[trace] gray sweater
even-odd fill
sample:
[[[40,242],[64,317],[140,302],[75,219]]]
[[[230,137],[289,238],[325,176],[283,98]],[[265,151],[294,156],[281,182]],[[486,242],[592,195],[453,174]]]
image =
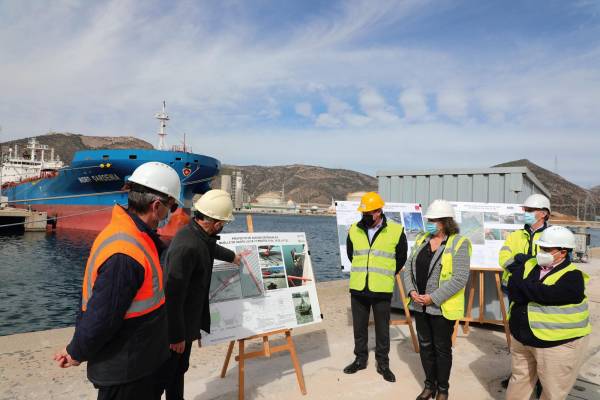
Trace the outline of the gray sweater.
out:
[[[469,277],[470,267],[469,242],[468,239],[462,243],[453,259],[453,271],[452,278],[440,287],[439,282],[441,271],[441,255],[445,248],[445,245],[441,245],[436,251],[432,259],[433,265],[429,266],[431,273],[426,284],[426,294],[430,295],[433,302],[431,305],[427,306],[425,312],[432,315],[442,315],[440,305],[460,290],[466,286]],[[419,291],[416,287],[416,263],[417,257],[421,250],[429,245],[430,235],[420,246],[412,251],[402,272],[403,281],[407,296],[413,291]],[[413,311],[423,312],[423,307],[415,303],[411,299],[409,307]],[[453,243],[457,243],[460,238],[458,234]]]

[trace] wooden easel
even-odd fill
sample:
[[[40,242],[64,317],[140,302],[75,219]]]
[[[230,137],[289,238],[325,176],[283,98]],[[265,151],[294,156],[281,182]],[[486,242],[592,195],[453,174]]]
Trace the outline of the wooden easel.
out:
[[[390,325],[408,325],[410,331],[413,347],[416,353],[419,353],[419,346],[417,337],[413,327],[411,314],[407,304],[405,291],[403,285],[402,281],[400,278],[400,273],[395,275],[396,280],[399,290],[405,316],[405,319],[390,320]]]
[[[303,374],[297,356],[296,349],[291,334],[292,329],[282,329],[237,340],[239,345],[238,355],[234,357],[238,364],[239,377],[238,380],[239,385],[238,394],[238,400],[244,400],[244,383],[245,361],[246,360],[258,357],[271,357],[272,354],[284,351],[289,351],[293,363],[301,393],[307,395]],[[262,338],[263,346],[262,350],[245,353],[245,341]],[[225,377],[235,342],[235,340],[230,342],[224,363],[221,372],[221,378]],[[268,337],[280,334],[285,334],[286,344],[271,347]],[[252,216],[248,214],[246,219],[248,228],[248,232],[254,233]]]
[[[468,298],[466,314],[464,318],[460,320],[464,322],[463,332],[468,335],[470,322],[474,322],[501,325],[503,325],[508,346],[510,350],[511,339],[503,293],[501,287],[501,279],[500,274],[503,270],[500,268],[482,268],[472,267],[470,271],[469,286],[469,298]],[[501,320],[489,320],[484,318],[485,310],[485,273],[493,273],[495,278],[495,282],[498,299],[499,299],[502,318]],[[479,279],[479,314],[476,319],[471,316],[475,292],[475,286],[477,278]],[[456,322],[453,338],[453,342],[455,339],[459,321]]]

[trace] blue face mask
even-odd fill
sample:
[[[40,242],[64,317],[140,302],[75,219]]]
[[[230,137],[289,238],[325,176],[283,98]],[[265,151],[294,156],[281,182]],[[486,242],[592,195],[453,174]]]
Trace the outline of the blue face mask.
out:
[[[170,219],[171,215],[172,214],[170,210],[169,210],[166,217],[163,219],[159,221],[157,228],[162,228],[167,225]]]
[[[425,230],[432,235],[435,235],[438,231],[438,227],[436,223],[432,222],[426,222],[425,226]]]
[[[535,224],[537,220],[534,212],[525,212],[524,215],[524,220],[525,224],[530,225],[531,225]]]

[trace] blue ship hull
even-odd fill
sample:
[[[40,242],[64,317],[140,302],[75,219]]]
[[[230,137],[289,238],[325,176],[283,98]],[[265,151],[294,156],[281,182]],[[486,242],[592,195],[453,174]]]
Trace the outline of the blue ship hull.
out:
[[[48,217],[56,218],[58,227],[92,230],[100,230],[109,220],[111,207],[116,204],[127,205],[127,194],[120,192],[126,180],[137,166],[149,161],[159,161],[171,166],[176,170],[182,180],[182,193],[180,199],[186,209],[191,208],[193,195],[205,193],[210,188],[211,180],[220,172],[220,162],[214,158],[198,154],[182,152],[140,149],[90,150],[76,152],[70,166],[61,169],[54,175],[3,188],[3,195],[8,197],[9,204],[19,207],[25,207],[48,212]]]

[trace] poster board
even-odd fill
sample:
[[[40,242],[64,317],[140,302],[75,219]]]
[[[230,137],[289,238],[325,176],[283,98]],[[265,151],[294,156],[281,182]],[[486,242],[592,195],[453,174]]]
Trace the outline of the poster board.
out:
[[[473,252],[471,258],[471,268],[499,268],[498,261],[498,254],[506,238],[512,231],[524,228],[524,213],[520,204],[468,202],[450,202],[455,210],[456,221],[460,228],[460,233],[471,240],[473,247]],[[386,216],[404,225],[408,243],[409,254],[417,234],[424,229],[424,221],[422,216],[425,212],[418,203],[386,203],[384,209]],[[337,201],[336,206],[337,225],[342,269],[349,273],[351,264],[346,254],[346,240],[349,227],[355,222],[360,221],[361,215],[357,210],[359,202]]]
[[[211,321],[211,334],[203,334],[202,340],[203,346],[240,339],[280,329],[288,329],[321,322],[321,314],[307,241],[304,233],[278,233],[245,233],[221,234],[219,244],[237,253],[242,253],[242,266],[215,260],[209,293],[209,301]]]
[[[416,237],[418,233],[424,230],[423,214],[421,205],[414,203],[386,203],[384,207],[384,212],[387,218],[402,224],[404,227],[407,238],[409,254]],[[342,270],[350,273],[351,263],[347,256],[346,246],[346,242],[350,226],[361,219],[361,213],[357,211],[360,202],[352,201],[336,201],[336,215]]]
[[[492,269],[499,268],[498,259],[499,252],[508,235],[515,230],[522,229],[524,225],[524,213],[520,204],[491,203],[463,202],[451,202],[455,209],[456,221],[460,228],[460,233],[470,239],[473,246],[473,252],[471,258],[471,268],[488,268]]]

